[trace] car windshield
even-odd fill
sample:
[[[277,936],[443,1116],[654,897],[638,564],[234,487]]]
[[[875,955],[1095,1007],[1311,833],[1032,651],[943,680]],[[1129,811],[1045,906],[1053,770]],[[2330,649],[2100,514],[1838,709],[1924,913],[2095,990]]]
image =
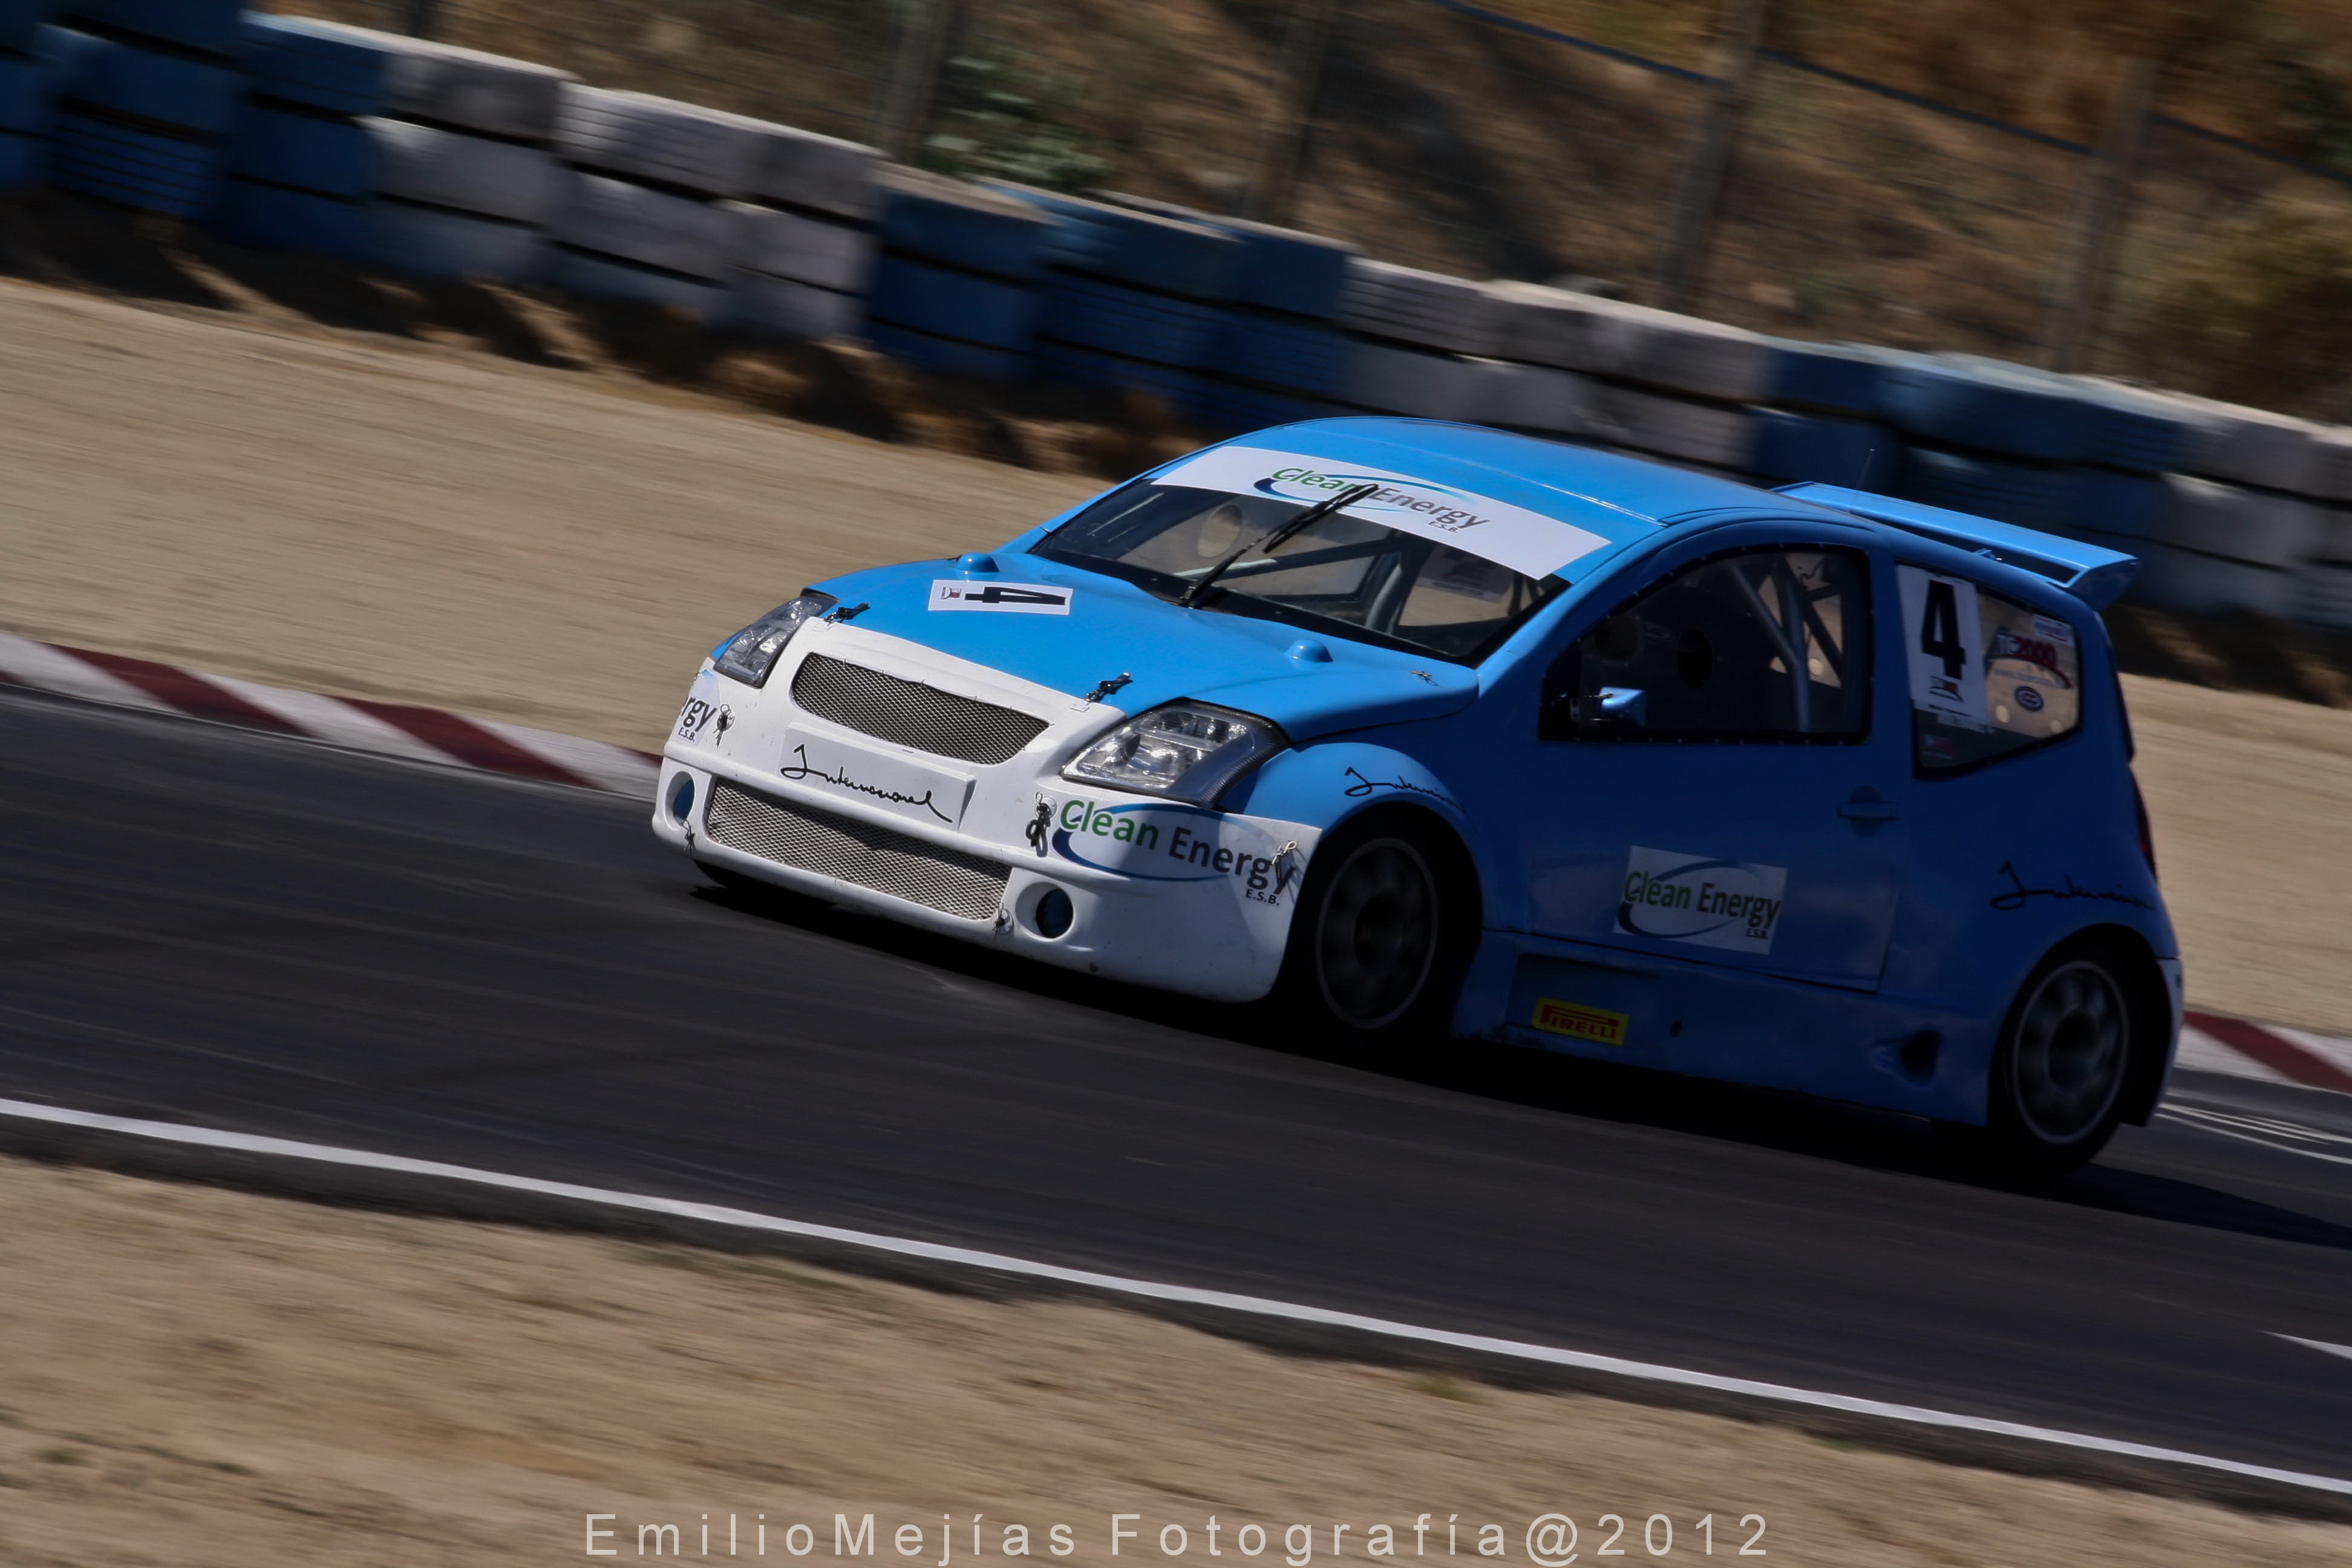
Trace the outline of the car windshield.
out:
[[[1448,544],[1343,513],[1326,514],[1264,552],[1257,544],[1307,509],[1305,503],[1188,487],[1135,484],[1109,494],[1047,537],[1034,553],[1127,579],[1162,597],[1175,599],[1241,551],[1199,603],[1202,608],[1268,619],[1463,663],[1476,663],[1567,584],[1557,577],[1535,579]]]

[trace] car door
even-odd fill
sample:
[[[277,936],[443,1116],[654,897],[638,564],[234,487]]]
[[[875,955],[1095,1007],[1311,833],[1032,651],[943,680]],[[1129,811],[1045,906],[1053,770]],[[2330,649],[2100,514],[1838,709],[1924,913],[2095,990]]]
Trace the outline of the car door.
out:
[[[1663,569],[1559,649],[1545,677],[1526,814],[1529,925],[1537,935],[1861,991],[1875,988],[1884,965],[1906,869],[1905,802],[1911,784],[1906,738],[1874,715],[1877,627],[1892,598],[1891,569],[1865,535],[1804,537],[1731,546]]]

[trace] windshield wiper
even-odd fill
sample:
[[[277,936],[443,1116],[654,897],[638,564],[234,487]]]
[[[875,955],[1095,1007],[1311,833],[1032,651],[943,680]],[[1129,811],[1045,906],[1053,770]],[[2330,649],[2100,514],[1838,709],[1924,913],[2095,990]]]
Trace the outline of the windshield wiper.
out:
[[[1255,541],[1240,545],[1197,580],[1175,602],[1180,607],[1192,607],[1223,574],[1252,551],[1270,552],[1310,524],[1379,492],[1379,483],[1367,483],[1348,489],[1304,510]]]

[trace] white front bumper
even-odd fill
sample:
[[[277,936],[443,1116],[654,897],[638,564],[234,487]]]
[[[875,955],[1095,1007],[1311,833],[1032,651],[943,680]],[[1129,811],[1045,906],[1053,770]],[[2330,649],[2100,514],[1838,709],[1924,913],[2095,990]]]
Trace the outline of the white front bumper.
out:
[[[666,750],[652,826],[663,839],[700,860],[885,918],[1075,970],[1225,1003],[1262,998],[1278,976],[1297,895],[1319,832],[1307,826],[1206,811],[1107,790],[1074,787],[1058,775],[1068,757],[1127,715],[854,626],[804,626],[764,688],[750,689],[704,667]],[[788,696],[799,662],[816,652],[1043,719],[1047,728],[1011,760],[994,766],[934,756],[827,722],[800,710]],[[972,858],[1004,874],[993,908],[952,912],[880,889],[879,861],[861,848],[827,874],[725,841],[740,828],[711,831],[712,789],[723,783],[848,832],[900,868],[926,857]],[[1068,896],[1074,919],[1055,937],[1039,929],[1038,904],[1056,887]],[[692,780],[692,802],[681,817],[672,809],[681,777]]]

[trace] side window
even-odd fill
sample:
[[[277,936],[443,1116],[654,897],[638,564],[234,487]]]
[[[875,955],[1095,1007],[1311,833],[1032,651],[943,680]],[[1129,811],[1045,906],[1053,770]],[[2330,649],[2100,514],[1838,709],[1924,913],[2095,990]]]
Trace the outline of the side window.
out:
[[[1684,569],[1624,605],[1568,650],[1548,676],[1541,724],[1543,739],[1644,742],[1846,742],[1863,738],[1868,724],[1868,565],[1861,554],[1843,550],[1781,548],[1728,553]]]
[[[2081,722],[2080,658],[2074,626],[1963,579],[1906,565],[1898,568],[1907,650],[1916,766],[1927,775],[1969,768],[2073,732]]]

